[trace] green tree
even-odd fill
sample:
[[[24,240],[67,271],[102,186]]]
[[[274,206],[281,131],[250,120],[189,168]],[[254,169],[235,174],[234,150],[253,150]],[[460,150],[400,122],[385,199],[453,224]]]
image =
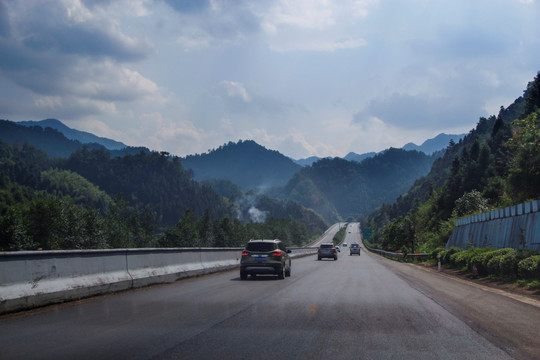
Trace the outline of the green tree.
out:
[[[534,112],[540,108],[540,72],[538,72],[534,80],[528,84],[524,94],[525,100],[525,107],[523,115],[525,117]]]
[[[453,215],[457,217],[463,217],[463,216],[479,212],[484,212],[488,210],[488,203],[486,199],[482,197],[482,194],[476,190],[472,190],[472,191],[464,194],[463,196],[456,200]]]
[[[28,230],[29,234],[38,245],[41,248],[45,250],[54,250],[61,249],[60,245],[62,241],[60,229],[62,225],[60,217],[61,211],[61,206],[58,199],[48,196],[34,201],[30,204],[28,212]]]
[[[23,221],[23,215],[20,208],[13,206],[7,210],[4,216],[0,217],[0,250],[6,251],[37,250],[38,245],[28,233],[27,228]]]
[[[511,162],[509,170],[509,174],[507,182],[509,191],[515,202],[519,202],[540,197],[540,111],[531,114],[524,119],[515,121],[516,130],[514,135],[510,142],[511,147],[515,153],[515,156]]]

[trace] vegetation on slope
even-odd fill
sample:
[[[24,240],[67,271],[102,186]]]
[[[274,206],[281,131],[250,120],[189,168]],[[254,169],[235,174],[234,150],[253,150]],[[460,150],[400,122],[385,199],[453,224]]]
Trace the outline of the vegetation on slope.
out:
[[[374,246],[392,251],[402,249],[407,251],[416,250],[430,251],[445,244],[453,229],[456,218],[518,203],[540,197],[540,107],[540,72],[528,85],[523,97],[518,98],[508,109],[502,108],[498,115],[480,119],[476,127],[459,143],[451,142],[444,155],[435,161],[429,174],[415,182],[408,192],[392,204],[384,204],[377,210],[363,220],[363,228],[371,228],[374,236],[368,241]]]
[[[68,159],[52,158],[28,144],[11,146],[0,140],[0,250],[115,248],[167,246],[240,246],[252,237],[279,237],[287,243],[299,245],[324,230],[326,225],[322,219],[306,209],[287,203],[272,206],[265,222],[256,223],[247,218],[243,223],[235,217],[239,210],[235,202],[220,195],[208,185],[201,184],[191,179],[191,173],[183,168],[178,158],[172,158],[166,153],[145,153],[114,158],[104,149],[82,149],[73,153]],[[201,230],[195,233],[193,227]]]
[[[417,178],[427,173],[437,155],[428,156],[421,152],[391,148],[359,163],[338,158],[319,160],[311,166],[305,167],[293,177],[283,189],[280,196],[298,201],[305,206],[313,209],[324,217],[328,222],[333,222],[350,217],[357,219],[362,215],[370,212],[384,202],[390,202],[409,188]]]

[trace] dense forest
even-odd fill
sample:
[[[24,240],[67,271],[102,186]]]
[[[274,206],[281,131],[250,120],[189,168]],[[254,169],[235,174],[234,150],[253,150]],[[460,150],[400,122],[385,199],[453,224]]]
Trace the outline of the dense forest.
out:
[[[307,207],[315,210],[330,222],[340,221],[349,217],[356,219],[372,211],[382,203],[391,201],[401,194],[405,193],[416,179],[428,173],[435,158],[440,155],[439,153],[429,156],[421,152],[391,148],[370,158],[365,159],[360,163],[339,158],[328,159],[322,159],[296,173],[286,186],[272,194],[278,197],[293,199]]]
[[[375,211],[363,219],[363,228],[372,230],[373,235],[369,240],[372,246],[392,251],[398,250],[411,251],[419,250],[429,252],[438,247],[444,246],[452,231],[457,218],[530,200],[540,198],[540,71],[528,85],[523,95],[507,108],[501,107],[498,115],[479,119],[477,125],[470,133],[457,143],[451,141],[443,156],[435,160],[430,172],[416,181],[406,194],[401,196],[393,203],[385,203]]]
[[[241,200],[246,196],[241,192],[225,197],[216,192],[210,184],[201,184],[192,179],[193,173],[184,169],[178,157],[171,157],[168,153],[146,152],[142,151],[138,154],[113,157],[110,152],[102,148],[92,149],[85,147],[72,153],[68,158],[51,157],[32,146],[15,141],[12,145],[0,140],[0,250],[64,249],[193,246],[239,246],[251,238],[278,237],[290,245],[301,245],[326,229],[326,223],[318,215],[290,201],[278,201],[260,210],[252,203],[247,210],[264,212],[264,219],[252,220],[249,216],[241,221],[237,214],[242,212]],[[53,137],[58,137],[58,132],[52,131]]]

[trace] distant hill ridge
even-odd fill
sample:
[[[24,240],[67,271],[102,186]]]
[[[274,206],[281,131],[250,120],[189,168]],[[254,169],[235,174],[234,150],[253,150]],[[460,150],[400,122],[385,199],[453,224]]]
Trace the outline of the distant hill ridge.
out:
[[[407,150],[414,150],[421,151],[428,155],[432,154],[435,152],[446,148],[451,140],[456,143],[463,138],[466,134],[457,135],[453,134],[448,134],[442,133],[433,138],[427,140],[419,146],[413,143],[409,143],[403,146],[402,149]]]
[[[420,146],[413,143],[408,143],[401,148],[408,151],[413,150],[422,152],[428,155],[430,155],[438,151],[446,149],[452,139],[456,143],[467,134],[460,134],[458,135],[441,133],[434,138],[426,140]],[[372,158],[379,153],[371,152],[360,154],[349,152],[343,159],[350,161],[361,162],[368,158]],[[323,158],[313,156],[305,159],[293,160],[298,164],[302,166],[310,166]],[[327,159],[331,159],[333,157],[327,157]]]
[[[11,145],[16,144],[22,145],[27,143],[46,153],[51,157],[56,157],[67,158],[74,152],[79,150],[85,147],[89,149],[105,149],[109,151],[113,157],[121,157],[129,154],[134,155],[141,152],[150,153],[150,149],[143,147],[130,147],[116,141],[98,137],[89,133],[81,132],[69,128],[59,121],[53,119],[49,119],[43,122],[16,122],[0,119],[0,139]],[[63,132],[65,131],[72,134],[79,134],[81,140],[75,139],[69,139]],[[122,144],[123,147],[119,149],[110,149],[103,144],[107,144],[113,148],[118,148]],[[85,139],[85,141],[95,140],[100,142],[81,142]]]
[[[57,119],[47,119],[39,121],[27,121],[15,122],[17,124],[29,127],[34,126],[39,126],[46,129],[48,127],[59,131],[67,138],[71,140],[77,140],[83,144],[94,143],[100,144],[109,150],[120,150],[125,148],[128,146],[120,142],[106,138],[97,136],[91,133],[70,128]]]

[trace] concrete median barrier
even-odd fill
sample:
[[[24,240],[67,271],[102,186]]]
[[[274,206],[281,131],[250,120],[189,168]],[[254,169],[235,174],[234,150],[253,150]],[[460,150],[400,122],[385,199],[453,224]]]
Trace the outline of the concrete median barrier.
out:
[[[242,248],[172,248],[168,249],[126,249],[104,250],[46,251],[10,252],[0,253],[0,314],[16,311],[108,293],[146,286],[151,284],[171,282],[184,278],[232,269],[239,266]],[[291,258],[313,255],[316,253],[316,248],[292,248]]]
[[[126,270],[126,250],[110,250],[106,251],[43,251],[0,253],[0,313],[8,312],[37,307],[48,304],[83,298],[99,294],[129,289],[132,285],[132,279]]]

